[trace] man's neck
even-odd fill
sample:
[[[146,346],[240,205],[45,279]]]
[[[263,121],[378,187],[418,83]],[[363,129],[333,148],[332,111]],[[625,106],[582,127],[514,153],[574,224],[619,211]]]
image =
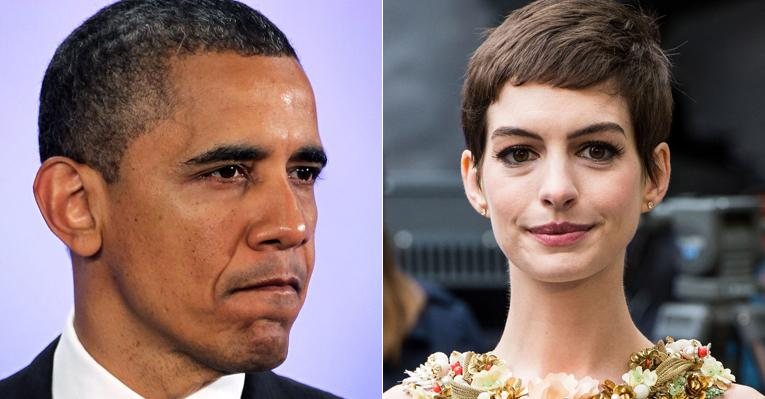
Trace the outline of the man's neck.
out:
[[[75,278],[75,306],[74,329],[79,340],[87,352],[104,368],[131,389],[142,396],[154,398],[176,398],[188,396],[218,379],[222,374],[199,364],[143,325],[122,301],[109,294],[109,290],[98,290],[93,287],[78,287],[78,283],[83,283]],[[98,293],[98,298],[87,298],[82,292]]]
[[[495,352],[508,362],[515,375],[524,379],[539,377],[555,372],[573,373],[578,379],[587,376],[601,380],[607,378],[618,381],[627,368],[627,363],[631,353],[651,345],[650,341],[642,335],[631,320],[626,303],[622,280],[622,260],[584,280],[570,283],[547,283],[534,280],[511,264],[511,292],[510,307],[504,332]]]

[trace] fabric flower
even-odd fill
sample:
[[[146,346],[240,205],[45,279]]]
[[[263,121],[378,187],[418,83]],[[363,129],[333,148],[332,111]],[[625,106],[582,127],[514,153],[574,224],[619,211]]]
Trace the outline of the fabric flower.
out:
[[[509,393],[505,392],[481,392],[477,397],[477,399],[508,399],[509,397]]]
[[[694,374],[688,377],[686,382],[685,389],[686,396],[690,399],[706,399],[706,389],[710,387],[712,383],[711,378],[703,375]]]
[[[645,369],[654,369],[668,356],[665,351],[663,342],[661,342],[654,347],[644,349],[634,353],[630,356],[629,367],[631,369],[641,366]]]
[[[472,375],[472,380],[470,384],[471,387],[484,391],[495,390],[499,389],[505,386],[505,381],[513,375],[505,365],[496,365],[487,370],[482,370]]]
[[[696,356],[698,349],[701,345],[700,341],[694,339],[690,340],[685,339],[681,339],[667,344],[666,343],[665,347],[668,354],[686,359],[692,359]]]
[[[728,368],[724,368],[721,362],[716,360],[715,358],[710,355],[705,358],[700,370],[703,375],[713,379],[718,387],[723,388],[719,386],[719,383],[723,384],[727,386],[736,381],[735,377]]]
[[[657,380],[657,375],[655,371],[649,370],[645,370],[640,366],[639,366],[622,375],[623,381],[628,384],[633,388],[641,384],[645,385],[649,387],[654,386]]]
[[[587,398],[598,393],[598,382],[590,377],[586,377],[581,380],[577,380],[573,375],[564,373],[555,373],[547,375],[544,379],[536,378],[529,382],[528,389],[528,399],[582,399]]]
[[[509,377],[505,382],[504,386],[499,389],[481,392],[476,399],[518,399],[526,395],[526,391],[520,379],[513,377]]]
[[[449,357],[449,364],[460,363],[464,367],[467,365],[469,357],[472,357],[475,353],[471,351],[466,352],[462,352],[453,351]]]
[[[624,374],[622,377],[623,381],[626,383],[632,388],[637,399],[643,399],[647,398],[651,387],[657,383],[657,373],[651,370],[643,370],[641,366],[637,366],[637,367]]]
[[[405,373],[409,376],[402,381],[403,384],[420,387],[427,391],[432,390],[435,386],[443,383],[443,379],[447,376],[450,370],[448,359],[445,354],[439,352],[430,355],[425,363],[420,365],[413,371],[406,370]]]
[[[667,384],[667,391],[669,395],[674,397],[681,393],[685,391],[686,380],[684,376],[678,376],[672,381]]]
[[[609,380],[605,380],[599,387],[600,391],[592,398],[599,399],[635,399],[635,393],[629,385],[616,385],[613,381]]]
[[[479,372],[488,370],[496,366],[504,366],[504,362],[491,352],[483,354],[476,354],[470,357],[467,367],[469,374],[478,374]]]
[[[517,399],[527,394],[526,390],[521,379],[513,377],[511,377],[506,380],[505,385],[503,389],[503,395],[502,399]],[[508,395],[504,396],[505,392]]]
[[[439,379],[447,375],[450,370],[449,358],[443,352],[437,352],[430,355],[427,360],[427,364],[431,365],[433,372],[435,377]]]
[[[434,380],[433,376],[433,372],[431,368],[426,364],[422,364],[413,371],[407,370],[404,372],[409,376],[402,381],[403,385],[404,384],[431,385]]]

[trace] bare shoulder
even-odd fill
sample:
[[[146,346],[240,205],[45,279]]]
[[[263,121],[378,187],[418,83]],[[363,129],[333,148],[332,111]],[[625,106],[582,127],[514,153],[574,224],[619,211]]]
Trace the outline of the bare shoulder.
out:
[[[765,398],[761,393],[754,389],[748,386],[737,384],[732,384],[730,388],[725,392],[724,399],[760,399]]]
[[[403,385],[397,385],[386,391],[383,395],[383,399],[409,399],[411,398],[404,389]]]

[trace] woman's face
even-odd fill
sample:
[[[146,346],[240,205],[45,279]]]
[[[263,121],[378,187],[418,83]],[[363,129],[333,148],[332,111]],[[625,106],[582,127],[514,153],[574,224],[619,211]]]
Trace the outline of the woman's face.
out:
[[[473,206],[480,212],[485,208],[499,246],[512,264],[535,279],[548,282],[566,282],[584,279],[610,266],[621,267],[626,246],[635,233],[641,212],[648,210],[648,202],[658,203],[666,190],[669,172],[669,150],[665,143],[660,144],[654,152],[663,171],[655,184],[644,175],[635,144],[634,132],[626,102],[622,97],[609,94],[604,86],[578,90],[561,89],[539,84],[507,85],[503,88],[497,101],[487,109],[487,147],[479,173],[474,169],[470,152],[463,153],[462,168],[466,191]]]

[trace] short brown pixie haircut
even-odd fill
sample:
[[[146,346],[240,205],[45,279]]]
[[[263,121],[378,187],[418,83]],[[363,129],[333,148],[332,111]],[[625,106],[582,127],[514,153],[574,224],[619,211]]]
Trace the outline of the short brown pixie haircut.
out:
[[[470,59],[462,91],[462,126],[467,148],[472,154],[475,168],[480,168],[486,145],[486,115],[488,107],[497,100],[500,92],[506,83],[518,86],[528,82],[544,84],[567,89],[583,89],[606,82],[626,100],[634,129],[637,151],[645,172],[654,181],[659,169],[652,156],[655,146],[668,138],[671,123],[673,106],[671,88],[670,63],[660,44],[660,34],[655,19],[630,6],[607,0],[540,0],[512,12],[499,27],[492,30]]]

